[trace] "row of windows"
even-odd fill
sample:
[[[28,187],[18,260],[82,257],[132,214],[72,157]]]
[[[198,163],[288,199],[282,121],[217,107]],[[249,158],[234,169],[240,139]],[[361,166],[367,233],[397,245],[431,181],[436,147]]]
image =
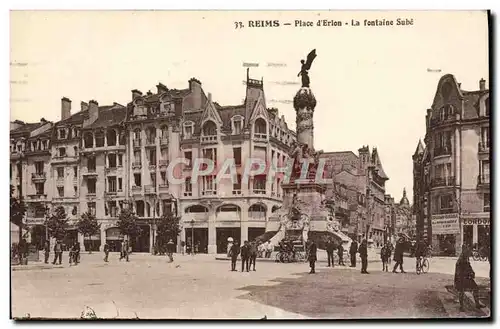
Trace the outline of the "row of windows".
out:
[[[458,204],[454,195],[452,194],[445,194],[439,196],[434,199],[434,204],[433,213],[436,214],[454,213],[458,211],[459,204]],[[483,212],[490,212],[490,204],[491,202],[490,197],[490,193],[483,193]]]

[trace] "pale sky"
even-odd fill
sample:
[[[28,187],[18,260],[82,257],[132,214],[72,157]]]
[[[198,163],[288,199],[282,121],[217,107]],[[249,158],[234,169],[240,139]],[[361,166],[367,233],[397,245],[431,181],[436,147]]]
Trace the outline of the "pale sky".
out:
[[[270,100],[291,101],[300,85],[273,83],[282,81],[299,82],[300,61],[314,47],[318,54],[309,73],[317,104],[314,116],[315,148],[327,151],[356,151],[363,145],[376,146],[389,179],[385,189],[399,201],[404,186],[412,202],[412,155],[420,138],[424,138],[426,109],[431,106],[439,78],[446,73],[454,74],[464,90],[476,90],[481,77],[488,81],[488,33],[486,12],[344,12],[340,11],[320,12],[208,12],[125,11],[59,12],[40,12],[11,12],[11,90],[11,120],[38,121],[42,117],[52,121],[60,120],[60,99],[64,96],[72,100],[73,114],[79,110],[80,101],[97,100],[102,106],[117,102],[124,105],[131,100],[131,89],[155,92],[157,83],[161,82],[170,88],[187,89],[190,77],[199,78],[206,93],[210,92],[214,101],[222,105],[240,105],[245,96],[246,69],[242,62],[260,63],[259,67],[250,69],[251,78],[264,78],[264,88],[268,107],[277,107],[285,117],[290,127],[295,128],[295,114],[291,103],[274,103]],[[364,27],[364,19],[390,19],[395,21],[398,17],[413,19],[412,26]],[[339,27],[293,27],[294,20],[315,21],[319,19],[334,19],[350,25]],[[280,20],[281,27],[248,28],[248,20]],[[245,27],[236,30],[234,21],[242,21]],[[351,27],[351,19],[358,20],[362,26]],[[281,63],[287,66],[268,67],[268,63]],[[442,71],[428,73],[428,69]],[[293,26],[283,26],[288,21]]]

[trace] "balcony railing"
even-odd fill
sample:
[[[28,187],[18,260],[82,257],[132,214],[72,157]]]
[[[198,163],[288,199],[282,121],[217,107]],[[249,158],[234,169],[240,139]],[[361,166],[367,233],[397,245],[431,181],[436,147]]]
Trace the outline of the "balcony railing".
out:
[[[192,191],[186,191],[183,193],[185,197],[191,197],[192,195]]]
[[[37,181],[42,181],[46,180],[46,174],[45,172],[42,172],[38,173],[32,173],[32,180]]]
[[[150,164],[149,167],[150,172],[151,171],[155,171],[156,169],[156,164]]]
[[[156,186],[154,185],[145,185],[144,188],[145,190],[145,194],[152,194],[156,192]]]
[[[210,135],[208,136],[201,136],[201,140],[200,138],[201,143],[217,143],[217,135]]]
[[[169,142],[168,138],[161,138],[160,141],[160,145],[168,145],[169,143]]]
[[[478,144],[478,148],[479,152],[489,152],[490,146],[489,140],[488,142],[479,142]]]
[[[202,193],[203,196],[209,196],[216,195],[217,193],[217,191],[215,190],[203,190]]]
[[[139,139],[134,139],[133,142],[133,147],[141,147],[141,140]]]
[[[478,184],[481,185],[490,184],[490,174],[482,174],[478,176]]]
[[[28,195],[28,199],[32,200],[41,201],[45,201],[47,199],[47,195],[42,193],[38,193],[34,194]]]
[[[254,194],[266,194],[266,189],[260,189],[254,188],[253,191]]]
[[[142,165],[141,162],[133,162],[132,164],[132,168],[135,169],[141,169]]]
[[[267,141],[267,134],[265,133],[254,133],[254,140],[261,141]]]
[[[235,195],[240,195],[242,194],[242,190],[240,189],[233,189],[232,194]]]
[[[446,177],[439,177],[432,179],[432,181],[431,183],[433,187],[446,186],[454,186],[455,184],[455,177],[453,176],[448,176]]]
[[[132,193],[135,194],[140,194],[142,191],[142,187],[140,186],[132,186]]]
[[[434,156],[451,155],[451,147],[436,147],[434,150]]]
[[[168,167],[168,162],[169,164],[168,160],[164,159],[160,159],[159,161],[159,165],[161,166]]]

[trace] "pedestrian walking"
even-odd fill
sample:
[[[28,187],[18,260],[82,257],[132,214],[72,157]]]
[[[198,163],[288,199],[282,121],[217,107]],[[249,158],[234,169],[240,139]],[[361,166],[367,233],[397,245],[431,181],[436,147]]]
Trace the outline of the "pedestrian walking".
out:
[[[271,241],[267,241],[266,252],[266,258],[271,258],[271,257],[274,247],[270,242]]]
[[[368,261],[367,259],[368,255],[367,248],[367,240],[365,239],[363,239],[358,249],[358,253],[360,254],[361,262],[361,273],[364,274],[369,274],[369,272],[367,270]]]
[[[235,240],[231,247],[229,254],[231,258],[231,271],[237,271],[236,269],[236,265],[238,256],[240,253],[240,249],[238,244]]]
[[[50,242],[51,241],[47,240],[44,245],[44,263],[47,264],[48,264],[49,259],[50,255]]]
[[[54,265],[55,265],[57,261],[60,266],[62,262],[62,252],[63,254],[62,248],[62,244],[60,240],[57,240],[54,246],[54,259],[52,263]]]
[[[248,242],[249,241],[244,241],[244,245],[241,248],[242,269],[241,271],[243,272],[246,267],[246,271],[249,272],[249,268],[250,250],[250,246]]]
[[[175,249],[175,245],[172,239],[169,239],[168,243],[167,244],[167,255],[169,258],[169,262],[174,262],[173,255]]]
[[[356,267],[356,255],[358,251],[358,245],[357,241],[353,240],[351,243],[349,251],[350,255],[351,267]]]
[[[390,253],[389,247],[386,243],[381,249],[380,251],[380,255],[382,263],[382,271],[388,272],[388,260],[390,256],[389,251]]]
[[[406,273],[403,268],[403,254],[405,247],[404,239],[402,238],[401,238],[397,241],[394,253],[394,260],[396,263],[394,267],[392,272],[394,273],[398,273],[396,270],[399,266],[401,270],[401,273]]]
[[[456,263],[455,273],[454,280],[454,285],[459,294],[460,310],[461,312],[465,311],[464,306],[464,299],[465,291],[472,291],[475,304],[476,308],[481,308],[485,306],[480,303],[478,293],[478,287],[475,281],[475,273],[470,263],[469,258],[471,254],[471,251],[468,246],[463,246],[462,251]]]
[[[80,243],[77,241],[74,246],[74,261],[75,265],[79,264],[80,262]]]
[[[252,267],[253,265],[253,271],[256,271],[255,267],[256,263],[257,256],[258,252],[257,243],[254,241],[253,240],[250,244],[250,262],[249,266]]]
[[[313,240],[310,240],[308,256],[309,266],[310,264],[310,270],[309,274],[315,274],[315,263],[317,260],[317,246]]]
[[[103,250],[105,255],[104,260],[104,262],[108,262],[108,260],[109,252],[110,248],[107,242],[105,242]]]
[[[184,255],[185,253],[185,249],[186,243],[183,241],[182,240],[180,244],[181,246],[181,255]]]
[[[344,249],[341,241],[338,246],[338,253],[339,261],[339,265],[345,266],[343,259]]]
[[[125,240],[122,242],[121,249],[120,262],[122,259],[126,259],[127,262],[129,262],[129,247],[128,240]]]
[[[333,252],[334,254],[335,245],[332,239],[330,237],[326,243],[326,249],[328,261],[328,267],[334,267],[334,259]]]

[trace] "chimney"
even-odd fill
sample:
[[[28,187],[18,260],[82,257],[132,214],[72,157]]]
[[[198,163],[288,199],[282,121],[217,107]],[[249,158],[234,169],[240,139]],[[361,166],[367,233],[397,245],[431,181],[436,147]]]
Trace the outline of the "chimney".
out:
[[[202,91],[201,82],[197,79],[192,77],[189,81],[189,87],[191,95],[191,108],[195,110],[199,110],[205,104],[202,104]]]
[[[157,94],[161,94],[168,91],[168,88],[164,85],[161,83],[160,83],[156,86],[157,88]]]
[[[64,96],[61,100],[61,120],[64,120],[70,117],[71,115],[71,101],[69,98],[65,97]]]
[[[212,103],[212,94],[210,92],[207,94],[208,102],[211,103]]]
[[[486,89],[485,87],[485,83],[486,81],[482,78],[479,82],[479,87],[481,91],[482,91]]]
[[[461,83],[456,83],[458,84],[458,88],[461,89]]]
[[[81,111],[87,111],[89,108],[89,104],[85,102],[81,101]]]
[[[135,89],[131,91],[132,93],[132,100],[134,100],[138,97],[142,96],[142,92],[136,89]]]
[[[94,100],[90,100],[89,103],[89,120],[91,123],[96,121],[98,117],[98,102]]]

